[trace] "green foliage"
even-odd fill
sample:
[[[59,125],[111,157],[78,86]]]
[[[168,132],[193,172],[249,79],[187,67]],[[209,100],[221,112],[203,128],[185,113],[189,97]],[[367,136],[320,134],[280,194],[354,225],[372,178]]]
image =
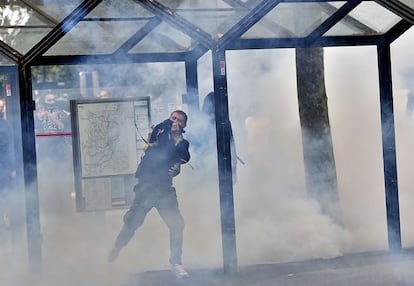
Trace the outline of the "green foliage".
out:
[[[79,87],[79,80],[76,78],[80,68],[76,66],[37,66],[32,68],[32,81],[34,85],[38,84],[51,83],[63,83],[67,87]]]

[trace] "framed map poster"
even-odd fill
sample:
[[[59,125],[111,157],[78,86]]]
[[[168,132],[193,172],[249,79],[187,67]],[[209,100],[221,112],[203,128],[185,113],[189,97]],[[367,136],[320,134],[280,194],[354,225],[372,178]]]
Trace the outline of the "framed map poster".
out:
[[[132,201],[132,190],[135,183],[135,172],[145,146],[145,140],[150,130],[150,97],[139,97],[137,98],[113,99],[87,99],[71,100],[70,105],[72,128],[72,139],[75,183],[76,205],[78,211],[100,211],[127,207]]]

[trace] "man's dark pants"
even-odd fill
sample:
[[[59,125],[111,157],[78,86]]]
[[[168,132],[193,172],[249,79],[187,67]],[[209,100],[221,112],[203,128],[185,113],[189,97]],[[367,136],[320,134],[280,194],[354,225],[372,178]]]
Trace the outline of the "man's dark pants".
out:
[[[140,181],[141,182],[134,187],[135,197],[130,208],[123,217],[124,224],[115,242],[115,247],[120,249],[128,243],[134,235],[135,231],[142,225],[147,214],[153,207],[157,209],[161,217],[168,227],[170,232],[170,247],[171,251],[170,262],[172,265],[177,264],[181,264],[184,225],[184,221],[179,209],[175,188],[171,184],[158,181],[150,180],[150,182]]]

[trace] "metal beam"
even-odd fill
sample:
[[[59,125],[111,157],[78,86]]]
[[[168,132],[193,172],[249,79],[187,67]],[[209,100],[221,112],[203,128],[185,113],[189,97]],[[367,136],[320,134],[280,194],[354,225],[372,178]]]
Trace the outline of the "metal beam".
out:
[[[352,1],[348,1],[342,6],[333,14],[321,24],[319,25],[317,29],[313,31],[310,35],[307,36],[307,42],[311,43],[316,41],[321,37],[330,29],[349,13],[351,11],[357,6],[361,3],[362,0],[350,0]]]
[[[188,105],[189,113],[190,116],[199,112],[199,90],[198,83],[197,60],[193,59],[185,62],[185,66],[186,84],[187,91],[185,95],[184,94],[182,99],[183,103]]]
[[[146,24],[121,46],[118,50],[113,53],[116,54],[126,54],[131,49],[139,42],[143,39],[157,27],[158,27],[161,22],[159,18],[155,17],[153,17],[153,18],[146,23]]]
[[[34,125],[34,118],[35,102],[33,101],[32,88],[31,62],[44,53],[78,23],[81,19],[99,3],[103,0],[86,0],[79,6],[36,45],[24,56],[19,58],[19,83],[21,114],[22,150],[24,174],[26,213],[26,218],[28,245],[29,268],[34,272],[41,272],[42,268],[42,237],[40,229],[40,214],[39,197],[37,181],[37,171],[36,148]]]
[[[40,9],[35,5],[34,5],[28,1],[24,0],[19,0],[31,9],[35,11],[41,17],[43,17],[43,19],[49,22],[54,24],[54,26],[58,25],[59,23],[59,21],[54,18]]]
[[[28,257],[30,270],[34,272],[41,272],[42,268],[42,238],[40,226],[39,194],[38,189],[37,180],[36,147],[34,127],[34,108],[35,104],[32,98],[31,75],[31,70],[29,66],[23,67],[19,65],[19,74],[18,78],[19,82],[21,119],[22,137],[22,144],[23,164],[25,196],[26,212],[26,222],[28,246]]]
[[[175,28],[186,34],[206,47],[210,49],[214,48],[215,44],[210,34],[204,31],[199,27],[188,21],[180,16],[171,9],[161,4],[154,0],[133,0],[148,10]]]
[[[61,56],[41,56],[31,63],[32,66],[49,65],[67,65],[90,64],[111,64],[118,63],[116,64],[139,63],[162,62],[183,62],[189,59],[194,58],[193,53],[191,51],[187,52],[161,53],[130,54],[115,54],[93,55],[83,55]]]
[[[383,160],[385,187],[386,213],[388,233],[388,241],[390,250],[402,250],[401,239],[400,216],[397,176],[396,150],[394,116],[393,105],[392,82],[390,46],[388,45],[380,45],[377,47],[378,55],[379,81],[380,89],[381,124],[382,138]]]
[[[215,118],[216,124],[217,154],[219,177],[220,208],[221,214],[222,243],[223,259],[223,268],[225,273],[230,273],[237,270],[237,257],[234,208],[233,188],[230,143],[231,137],[231,130],[228,107],[227,80],[225,50],[219,50],[212,53],[213,69],[214,93]]]
[[[23,56],[22,54],[5,43],[6,42],[0,41],[0,54],[1,54],[5,57],[11,61],[15,63],[18,63],[19,61]]]
[[[218,44],[222,49],[226,49],[229,44],[240,37],[248,30],[264,17],[270,11],[282,1],[280,0],[270,0],[266,1],[262,1],[256,6],[226,33],[223,37],[218,40]]]
[[[206,53],[210,50],[209,49],[199,44],[198,44],[194,46],[193,50],[188,53],[188,59],[191,60],[197,60],[201,57]]]
[[[375,3],[376,2],[385,8],[393,12],[407,21],[413,25],[414,25],[414,10],[400,1],[394,0],[375,0]]]
[[[236,50],[259,49],[293,48],[318,47],[352,46],[373,45],[377,45],[381,40],[381,36],[375,35],[377,36],[366,36],[362,37],[358,36],[327,36],[320,38],[314,42],[310,43],[304,38],[279,38],[257,39],[243,39],[235,40],[230,44],[226,46],[226,50]]]
[[[379,43],[388,44],[392,43],[394,41],[399,38],[402,34],[412,27],[412,24],[407,21],[403,19],[390,29],[386,34],[382,35]]]
[[[57,42],[75,26],[82,19],[99,4],[102,0],[85,0],[60,23],[50,32],[37,44],[25,54],[21,61],[22,65],[24,66],[28,65],[38,57],[45,53],[49,49]]]

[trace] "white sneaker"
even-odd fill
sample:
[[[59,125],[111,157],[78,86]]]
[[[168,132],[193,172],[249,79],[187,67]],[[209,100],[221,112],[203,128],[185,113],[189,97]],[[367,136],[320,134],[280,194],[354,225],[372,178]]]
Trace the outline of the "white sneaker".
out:
[[[181,264],[175,264],[172,266],[172,270],[175,274],[177,278],[188,278],[189,276],[188,272],[187,272]]]

